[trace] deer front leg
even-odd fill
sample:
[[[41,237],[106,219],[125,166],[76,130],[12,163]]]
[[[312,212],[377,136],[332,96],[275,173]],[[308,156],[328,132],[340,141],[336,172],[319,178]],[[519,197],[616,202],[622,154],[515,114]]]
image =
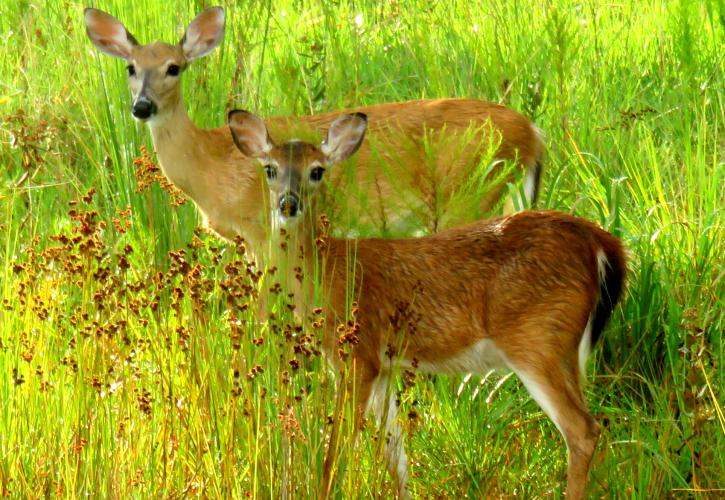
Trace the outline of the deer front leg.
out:
[[[333,418],[331,433],[328,447],[323,468],[323,475],[321,489],[321,498],[328,498],[333,489],[335,478],[335,473],[339,456],[344,455],[344,450],[350,443],[354,443],[356,437],[363,425],[365,412],[371,392],[372,386],[378,375],[378,369],[359,359],[353,359],[352,364],[343,374],[338,383],[336,408]],[[349,439],[341,439],[341,428],[345,415],[349,414],[348,407],[353,411],[354,419],[353,436]]]
[[[403,434],[397,418],[398,408],[395,396],[390,385],[391,379],[389,373],[381,373],[373,383],[369,402],[369,406],[375,417],[377,422],[381,429],[381,436],[383,440],[383,450],[387,468],[395,484],[399,498],[407,500],[410,496],[407,486],[408,475],[406,454],[403,441]]]

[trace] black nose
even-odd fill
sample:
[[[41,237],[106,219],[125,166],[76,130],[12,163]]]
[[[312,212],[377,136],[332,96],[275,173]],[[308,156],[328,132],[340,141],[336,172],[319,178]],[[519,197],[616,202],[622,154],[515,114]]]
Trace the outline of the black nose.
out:
[[[299,199],[295,194],[291,193],[285,193],[279,200],[279,208],[282,214],[286,217],[290,218],[296,216],[301,209],[301,205]]]
[[[137,118],[142,120],[147,119],[151,116],[156,113],[156,105],[152,101],[147,98],[143,97],[138,97],[135,101],[132,106],[132,114]]]

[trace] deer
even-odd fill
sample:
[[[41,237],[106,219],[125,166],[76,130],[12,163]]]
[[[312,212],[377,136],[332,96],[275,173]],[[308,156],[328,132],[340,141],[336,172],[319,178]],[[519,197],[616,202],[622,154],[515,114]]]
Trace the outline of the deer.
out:
[[[361,239],[337,238],[327,234],[315,200],[329,171],[360,149],[367,127],[367,117],[361,113],[343,114],[332,122],[319,146],[298,140],[275,143],[262,118],[243,110],[230,111],[227,119],[234,141],[245,157],[254,158],[268,171],[267,181],[272,213],[291,241],[300,242],[291,258],[300,260],[305,277],[316,271],[320,281],[300,288],[306,305],[323,308],[322,349],[336,370],[348,367],[348,374],[337,386],[354,407],[355,435],[363,426],[368,409],[388,434],[383,456],[400,498],[409,498],[407,461],[400,427],[396,420],[396,399],[385,390],[396,370],[411,369],[434,373],[486,373],[490,368],[513,371],[563,436],[568,450],[566,498],[583,499],[591,461],[601,431],[587,408],[583,390],[588,355],[600,336],[622,293],[627,269],[622,241],[590,221],[560,212],[528,210],[445,230],[419,238],[395,239]],[[327,496],[332,490],[334,455],[340,435],[340,422],[335,418],[323,468],[322,491]],[[349,323],[352,314],[354,327],[339,331],[336,326]]]
[[[210,129],[198,128],[188,115],[181,93],[181,77],[192,62],[209,54],[223,41],[226,15],[221,7],[210,7],[198,14],[176,45],[158,41],[142,45],[118,19],[98,9],[85,8],[84,17],[88,38],[103,54],[126,60],[131,99],[130,111],[135,119],[148,125],[160,166],[165,176],[194,202],[206,227],[227,240],[241,235],[253,252],[267,241],[266,194],[259,189],[265,175],[254,160],[247,157],[235,146],[227,126]],[[471,167],[491,149],[495,150],[491,175],[501,171],[501,163],[508,162],[524,172],[524,192],[528,203],[535,203],[539,190],[544,150],[540,131],[530,120],[513,110],[499,104],[473,99],[447,98],[378,104],[353,109],[367,115],[370,120],[369,140],[359,153],[353,181],[348,184],[356,187],[360,195],[350,202],[360,218],[368,217],[375,228],[401,227],[395,223],[435,199],[434,184],[442,185],[447,197],[470,181]],[[316,130],[330,125],[341,111],[306,116],[270,118],[269,126],[277,134],[287,134],[292,130]],[[486,213],[493,208],[505,192],[510,176],[492,186],[479,208]],[[435,149],[432,168],[422,166],[426,149]],[[339,168],[328,186],[343,184],[345,168]],[[436,222],[430,229],[458,224],[460,219]],[[448,144],[454,137],[464,142],[456,148]],[[400,188],[401,178],[408,183]],[[464,220],[473,214],[463,214]]]

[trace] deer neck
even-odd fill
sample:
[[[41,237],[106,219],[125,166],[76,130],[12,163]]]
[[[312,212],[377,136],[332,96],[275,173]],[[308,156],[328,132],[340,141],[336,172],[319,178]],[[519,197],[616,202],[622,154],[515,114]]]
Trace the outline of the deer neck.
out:
[[[181,97],[170,111],[148,122],[152,137],[154,146],[161,168],[166,177],[192,199],[196,199],[194,179],[198,179],[201,171],[204,170],[203,152],[204,136],[208,132],[197,127],[191,120],[188,115]]]

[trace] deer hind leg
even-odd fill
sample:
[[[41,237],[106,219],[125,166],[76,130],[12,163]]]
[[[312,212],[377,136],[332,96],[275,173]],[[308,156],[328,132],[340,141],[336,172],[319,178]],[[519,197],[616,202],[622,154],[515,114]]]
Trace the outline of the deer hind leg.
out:
[[[329,443],[323,467],[323,476],[321,488],[323,498],[327,498],[333,490],[335,472],[339,456],[344,456],[344,451],[350,444],[354,442],[364,422],[364,416],[373,385],[378,375],[378,370],[358,359],[354,359],[352,365],[338,381],[336,410],[333,416],[333,420]],[[349,439],[344,439],[341,433],[342,421],[348,407],[352,409],[354,416],[353,436]]]
[[[526,366],[512,366],[513,370],[519,377],[531,395],[543,410],[551,419],[564,437],[567,445],[568,452],[567,499],[583,499],[588,473],[600,432],[597,423],[588,411],[580,385],[579,365],[576,359],[566,360],[558,358],[547,362],[531,363]]]
[[[398,409],[396,399],[389,385],[391,379],[389,373],[382,373],[373,383],[369,406],[375,417],[377,423],[380,427],[382,432],[381,436],[383,440],[383,450],[387,468],[395,484],[399,498],[406,499],[410,497],[407,485],[408,476],[406,451],[404,447],[402,430],[397,419]]]

